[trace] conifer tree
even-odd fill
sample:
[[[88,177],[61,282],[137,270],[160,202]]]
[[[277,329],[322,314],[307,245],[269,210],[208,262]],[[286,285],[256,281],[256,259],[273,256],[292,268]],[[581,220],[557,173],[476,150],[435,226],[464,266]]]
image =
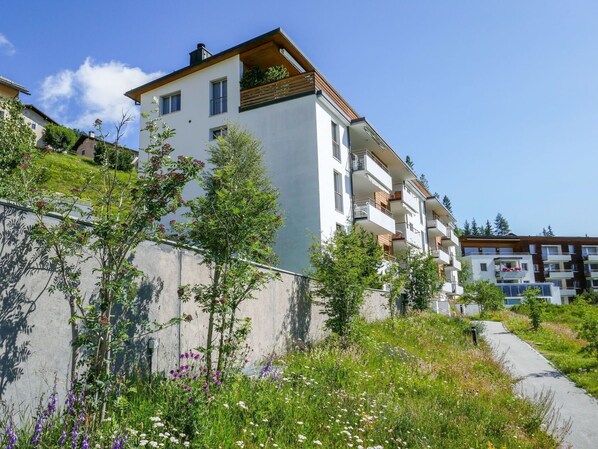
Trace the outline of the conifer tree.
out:
[[[472,235],[477,236],[481,235],[480,234],[480,230],[475,219],[473,217],[471,225]]]
[[[429,183],[425,175],[425,174],[422,173],[419,178],[420,183],[424,186],[424,188],[428,189],[429,191]]]
[[[445,194],[442,200],[442,203],[445,207],[451,214],[453,213],[452,209],[452,205],[450,200],[448,196],[446,195]]]
[[[483,230],[483,235],[487,236],[491,236],[492,234],[492,228],[489,220],[487,220]]]
[[[407,155],[405,161],[405,162],[413,171],[414,167],[414,163],[412,159],[411,159],[409,155]]]
[[[498,213],[494,221],[494,228],[496,235],[503,236],[509,234],[511,231],[508,222],[501,213]]]
[[[472,230],[469,222],[466,220],[464,223],[463,230],[463,234],[466,235],[470,235],[472,234]]]

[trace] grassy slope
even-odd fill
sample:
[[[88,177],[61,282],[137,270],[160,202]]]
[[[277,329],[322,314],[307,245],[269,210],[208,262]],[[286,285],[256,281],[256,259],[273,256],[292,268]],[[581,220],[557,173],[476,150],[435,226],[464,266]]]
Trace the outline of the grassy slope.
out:
[[[141,439],[161,441],[158,431],[173,433],[183,430],[191,437],[191,447],[203,448],[318,447],[334,448],[480,448],[554,448],[554,442],[540,429],[541,413],[527,402],[512,394],[512,381],[491,358],[487,347],[472,347],[464,324],[435,315],[410,317],[366,326],[360,342],[347,350],[329,342],[309,351],[294,353],[277,362],[285,367],[279,380],[255,380],[239,377],[225,384],[209,408],[173,401],[172,395],[185,397],[180,388],[173,390],[171,381],[158,382],[150,388],[140,384],[128,398],[128,407],[113,414],[112,423],[126,418],[130,427],[146,436],[132,437],[131,443],[136,444]],[[158,415],[166,426],[155,430],[149,417]]]
[[[41,163],[44,168],[44,179],[43,186],[50,191],[70,195],[73,188],[79,188],[85,184],[87,178],[93,177],[89,187],[82,195],[82,200],[90,200],[98,197],[102,180],[100,175],[99,168],[91,159],[65,154],[50,153],[46,155],[41,159]],[[136,177],[135,170],[129,173],[117,171],[117,177],[120,183],[124,185],[128,182],[131,176]]]
[[[532,345],[580,387],[585,389],[589,393],[598,398],[598,360],[580,351],[586,345],[585,341],[577,338],[575,329],[580,324],[583,308],[576,305],[566,305],[564,306],[550,306],[545,315],[543,323],[538,331],[532,331],[528,317],[514,313],[503,313],[502,315],[505,326],[511,331]],[[598,307],[586,309],[598,314]],[[522,307],[521,311],[526,312]]]

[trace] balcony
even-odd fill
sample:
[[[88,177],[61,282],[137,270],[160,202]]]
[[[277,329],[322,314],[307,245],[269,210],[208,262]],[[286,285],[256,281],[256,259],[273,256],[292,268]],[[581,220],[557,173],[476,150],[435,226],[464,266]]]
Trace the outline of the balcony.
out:
[[[583,258],[586,263],[597,262],[598,262],[598,254],[593,254],[587,253],[583,255]]]
[[[354,205],[354,213],[355,223],[376,235],[393,234],[395,233],[395,222],[390,212],[386,209],[376,204],[372,201],[367,201],[365,202],[356,202]]]
[[[528,272],[519,268],[503,268],[497,267],[496,270],[495,275],[498,280],[521,279],[526,276]]]
[[[444,282],[441,291],[450,296],[462,295],[463,293],[463,287],[459,285],[455,282]]]
[[[392,178],[385,164],[378,159],[374,154],[368,151],[354,152],[352,156],[353,178],[353,189],[355,195],[371,195],[375,192],[382,190],[389,194],[392,190]]]
[[[456,256],[452,255],[449,257],[451,258],[450,265],[445,266],[445,270],[452,271],[461,271],[462,267],[461,263],[457,258]]]
[[[561,296],[575,296],[576,294],[576,289],[572,287],[566,287],[560,289]]]
[[[432,256],[438,264],[446,264],[446,265],[450,264],[450,259],[451,261],[450,255],[442,249],[438,248],[431,251]]]
[[[403,185],[400,190],[395,191],[389,198],[389,202],[390,208],[392,212],[395,216],[399,214],[414,213],[419,213],[419,202],[416,196],[408,191]]]
[[[430,236],[435,237],[439,236],[442,237],[449,237],[449,230],[446,225],[436,218],[433,219],[428,219],[427,224],[428,232]]]
[[[410,247],[413,247],[421,249],[422,245],[421,235],[419,231],[415,229],[411,226],[405,223],[396,223],[396,232],[393,237],[393,249],[395,253],[402,251]]]
[[[550,280],[571,279],[575,276],[571,269],[548,269],[550,270],[545,270],[545,277]]]
[[[548,254],[543,252],[542,255],[542,260],[546,263],[552,263],[567,262],[571,261],[571,255],[567,253],[548,253]]]
[[[453,232],[455,231],[447,227],[447,232],[448,230],[447,236],[442,239],[442,244],[446,246],[459,246],[459,240],[458,236]]]
[[[586,268],[584,271],[585,277],[593,279],[598,279],[598,268],[596,268],[586,267]]]

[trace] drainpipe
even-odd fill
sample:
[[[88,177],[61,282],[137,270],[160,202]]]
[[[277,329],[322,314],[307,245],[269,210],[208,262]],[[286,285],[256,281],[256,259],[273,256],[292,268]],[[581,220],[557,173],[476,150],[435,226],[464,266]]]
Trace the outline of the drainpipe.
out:
[[[351,224],[353,225],[355,224],[354,209],[354,195],[352,175],[353,171],[352,157],[352,153],[350,133],[350,125],[346,126],[347,138],[347,143],[349,151],[348,160],[350,170],[349,171],[349,180],[351,192],[351,197],[350,195],[351,201],[350,207],[351,215]]]

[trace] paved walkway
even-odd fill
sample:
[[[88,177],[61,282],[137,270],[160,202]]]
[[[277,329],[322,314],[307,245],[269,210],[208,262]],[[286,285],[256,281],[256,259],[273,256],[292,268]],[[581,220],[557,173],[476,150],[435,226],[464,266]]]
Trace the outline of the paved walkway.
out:
[[[500,322],[484,321],[484,336],[498,358],[502,357],[506,366],[515,378],[521,379],[516,386],[526,397],[533,399],[543,392],[550,391],[554,394],[554,407],[559,413],[557,425],[562,428],[569,420],[571,424],[571,431],[566,437],[563,447],[577,449],[598,449],[598,401],[593,398],[577,387],[560,372],[551,365],[547,360],[528,344],[506,330]]]

